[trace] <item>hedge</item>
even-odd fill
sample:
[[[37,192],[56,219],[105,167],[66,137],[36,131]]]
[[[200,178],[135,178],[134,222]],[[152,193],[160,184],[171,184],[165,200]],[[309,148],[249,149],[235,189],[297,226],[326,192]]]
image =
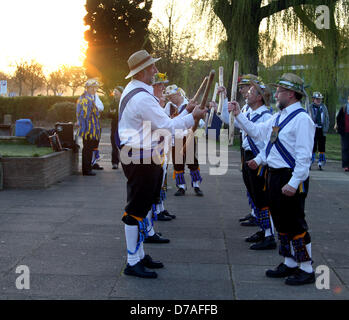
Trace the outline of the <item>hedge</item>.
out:
[[[57,103],[67,102],[76,104],[78,96],[63,97],[61,96],[37,96],[33,97],[29,96],[23,97],[0,97],[0,123],[3,123],[4,115],[7,114],[12,114],[12,121],[14,122],[18,119],[30,119],[33,121],[44,121],[48,120],[48,112],[51,107]],[[108,97],[100,96],[101,99],[105,107],[105,111],[109,111],[112,102]],[[60,119],[51,119],[51,114],[49,121],[60,121]],[[116,108],[113,105],[112,108]],[[103,119],[103,113],[102,116]]]

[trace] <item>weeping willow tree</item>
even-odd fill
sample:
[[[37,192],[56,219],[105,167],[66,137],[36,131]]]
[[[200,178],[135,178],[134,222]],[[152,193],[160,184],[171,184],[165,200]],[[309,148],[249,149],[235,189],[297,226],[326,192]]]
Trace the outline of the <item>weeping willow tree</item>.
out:
[[[286,32],[297,34],[305,39],[308,44],[308,51],[313,51],[315,63],[308,74],[310,80],[317,83],[323,89],[329,109],[333,123],[338,96],[337,90],[339,57],[347,45],[345,34],[346,27],[341,23],[349,13],[348,4],[343,0],[211,0],[207,1],[201,0],[200,5],[201,15],[205,10],[211,17],[211,23],[217,17],[223,25],[226,37],[225,48],[228,59],[225,66],[232,71],[232,62],[237,59],[240,63],[240,72],[258,74],[258,67],[261,56],[273,58],[277,49],[275,34],[271,29],[282,29]],[[329,28],[320,28],[315,24],[319,14],[316,10],[321,5],[325,5],[328,9]],[[267,22],[267,31],[261,32],[260,25],[265,18]]]

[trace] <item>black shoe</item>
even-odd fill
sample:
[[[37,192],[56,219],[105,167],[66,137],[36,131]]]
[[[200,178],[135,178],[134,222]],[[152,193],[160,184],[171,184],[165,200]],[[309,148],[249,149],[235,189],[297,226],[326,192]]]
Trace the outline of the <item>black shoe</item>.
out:
[[[291,268],[287,266],[283,263],[281,263],[278,267],[273,270],[267,270],[266,272],[266,276],[272,278],[282,278],[290,276],[297,272],[298,268],[299,267]]]
[[[185,194],[185,190],[183,188],[179,188],[175,194],[173,195],[176,196],[184,196]]]
[[[124,270],[124,274],[127,275],[139,277],[144,278],[157,278],[157,273],[152,271],[147,271],[143,264],[139,261],[136,265],[132,266],[131,267],[128,263]]]
[[[165,211],[159,212],[166,216],[171,217],[169,218],[175,219],[176,217],[176,215],[170,214],[167,210],[163,210]]]
[[[168,243],[171,241],[168,239],[164,238],[160,236],[156,233],[152,236],[148,236],[144,241],[144,243]]]
[[[263,235],[265,234],[264,231],[259,231],[257,232],[251,236],[245,239],[246,242],[250,242],[253,243],[258,242],[264,240],[265,236]]]
[[[91,171],[83,173],[83,176],[96,176],[96,173],[95,173]]]
[[[149,255],[145,255],[143,259],[140,261],[143,266],[148,268],[151,269],[159,269],[164,267],[164,265],[159,261],[154,261]]]
[[[195,187],[194,190],[197,196],[203,196],[203,192],[201,191],[199,187]]]
[[[117,168],[118,170],[118,164],[112,164],[112,169],[116,170]]]
[[[240,218],[239,221],[240,222],[246,221],[253,217],[251,213],[247,215],[243,218]]]
[[[249,226],[247,227],[254,226],[258,226],[256,222],[255,223],[255,218],[253,217],[248,220],[240,223],[241,226]]]
[[[94,164],[92,167],[92,169],[97,170],[103,170],[105,169],[97,164]]]
[[[267,250],[276,249],[277,245],[275,241],[274,236],[267,236],[261,241],[250,246],[250,249],[253,250]]]
[[[157,214],[157,220],[160,221],[170,221],[173,219],[170,217],[165,215],[161,212]]]
[[[314,272],[310,273],[308,273],[303,270],[299,268],[296,269],[298,269],[297,272],[296,272],[285,279],[285,284],[290,285],[294,285],[294,286],[307,284],[311,284],[315,282],[315,274]]]

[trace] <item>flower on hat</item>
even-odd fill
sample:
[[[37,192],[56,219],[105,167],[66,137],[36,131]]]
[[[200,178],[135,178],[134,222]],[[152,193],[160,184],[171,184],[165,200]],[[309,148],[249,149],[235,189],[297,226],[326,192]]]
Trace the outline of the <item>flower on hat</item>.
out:
[[[86,87],[99,86],[99,84],[97,80],[93,79],[90,79],[86,81],[85,86]]]
[[[167,83],[169,82],[167,76],[167,74],[165,73],[159,73],[161,72],[154,74],[154,78],[153,85],[156,84],[163,83]]]

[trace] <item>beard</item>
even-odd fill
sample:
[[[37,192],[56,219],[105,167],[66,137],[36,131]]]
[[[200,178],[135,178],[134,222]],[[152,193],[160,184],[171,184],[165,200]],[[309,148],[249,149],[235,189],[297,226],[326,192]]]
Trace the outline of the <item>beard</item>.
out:
[[[283,110],[286,106],[284,102],[281,101],[277,101],[276,106],[279,110]]]

